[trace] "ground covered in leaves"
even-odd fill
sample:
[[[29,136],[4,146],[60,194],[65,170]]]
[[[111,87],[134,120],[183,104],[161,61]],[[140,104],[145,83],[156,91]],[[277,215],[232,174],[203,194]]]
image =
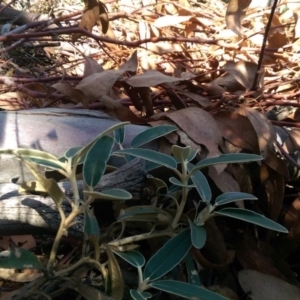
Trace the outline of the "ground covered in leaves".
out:
[[[258,196],[259,202],[243,205],[283,225],[289,230],[288,234],[276,234],[236,220],[221,219],[207,223],[208,239],[203,250],[192,249],[193,258],[197,265],[202,284],[230,299],[246,299],[248,290],[252,290],[251,299],[275,299],[275,295],[280,293],[282,299],[300,299],[300,217],[299,176],[300,160],[299,61],[300,23],[297,9],[282,8],[275,12],[267,36],[266,31],[272,8],[241,6],[240,0],[227,3],[217,0],[204,3],[195,1],[159,1],[155,3],[124,5],[123,1],[87,1],[83,12],[81,3],[36,2],[26,7],[25,3],[14,1],[13,8],[40,14],[49,14],[49,21],[39,21],[16,26],[12,19],[7,32],[7,24],[3,24],[0,39],[1,44],[0,109],[5,110],[17,110],[52,107],[102,110],[121,121],[154,126],[161,124],[176,125],[180,130],[169,135],[161,144],[160,151],[169,154],[172,144],[187,146],[199,151],[198,158],[212,157],[225,153],[245,152],[262,155],[264,159],[260,165],[255,164],[209,167],[206,173],[215,194],[236,191],[246,192]],[[47,243],[40,238],[27,237],[25,246],[42,256]],[[6,272],[2,277],[15,283],[1,282],[5,292],[19,288],[18,274]],[[61,250],[61,265],[79,249],[76,241],[69,242]],[[140,245],[148,253],[157,248],[155,242]],[[29,270],[27,279],[34,280],[35,274]],[[0,243],[4,250],[7,246],[7,238]],[[124,267],[129,279],[135,276]],[[179,270],[179,277],[184,278],[184,270]],[[192,207],[192,196],[186,210]],[[18,237],[14,243],[23,243]],[[233,10],[235,3],[240,9]]]

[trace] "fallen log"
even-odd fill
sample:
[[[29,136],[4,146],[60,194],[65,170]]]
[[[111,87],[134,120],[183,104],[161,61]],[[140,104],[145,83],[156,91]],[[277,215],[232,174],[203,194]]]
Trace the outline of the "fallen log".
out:
[[[121,122],[100,111],[48,108],[46,109],[38,109],[18,111],[0,112],[0,148],[30,148],[42,150],[50,153],[60,158],[67,149],[78,146],[84,146],[87,144],[103,131]],[[15,182],[18,178],[22,182],[33,179],[30,173],[21,162],[14,159],[7,158],[7,156],[0,155],[0,183]],[[147,126],[131,125],[126,125],[126,137],[124,143],[124,148],[129,147],[130,143],[134,136],[148,128]],[[118,167],[122,165],[126,161],[116,158],[109,160],[109,164]],[[158,148],[158,141],[147,144],[147,148],[157,150]]]
[[[0,148],[15,148],[19,147],[40,149],[60,157],[68,148],[85,145],[106,129],[119,122],[103,112],[84,110],[74,110],[49,108],[25,111],[5,112],[0,112]],[[59,225],[60,218],[55,204],[51,198],[38,195],[19,195],[17,191],[19,185],[11,183],[20,176],[20,183],[33,179],[30,173],[21,162],[14,159],[0,157],[0,235],[55,233]],[[113,159],[108,163],[119,168],[114,172],[104,175],[96,191],[114,187],[125,189],[132,193],[138,193],[144,184],[145,176],[144,162],[140,158],[124,164],[125,160]],[[129,147],[132,138],[147,128],[147,126],[127,125],[124,147]],[[71,228],[69,234],[75,236],[82,235],[82,222],[75,227]],[[62,182],[59,186],[72,198],[69,182]],[[147,144],[147,148],[158,149],[158,141]],[[65,202],[63,207],[66,214],[70,213],[70,206]],[[77,182],[81,192],[83,188],[82,182]]]

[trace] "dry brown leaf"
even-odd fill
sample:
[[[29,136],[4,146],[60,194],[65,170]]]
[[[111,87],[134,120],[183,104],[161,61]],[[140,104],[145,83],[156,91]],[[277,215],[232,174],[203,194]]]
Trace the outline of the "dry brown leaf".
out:
[[[172,82],[177,82],[183,80],[180,78],[176,78],[162,74],[163,73],[156,71],[150,70],[135,76],[133,76],[128,79],[124,81],[128,83],[128,84],[134,87],[151,87],[156,86],[163,83]]]
[[[240,188],[237,182],[231,175],[224,171],[220,173],[217,172],[216,169],[211,166],[210,168],[209,166],[209,171],[208,173],[209,177],[213,180],[216,185],[220,190],[220,191],[224,193],[229,192],[239,192],[240,190]]]
[[[107,10],[105,4],[98,0],[85,0],[85,6],[81,20],[78,27],[81,28],[85,29],[90,32],[92,32],[92,28],[100,21],[102,26],[102,32],[105,33],[107,32],[109,24],[107,13]],[[80,33],[76,33],[72,35],[72,41],[73,43],[77,41],[78,39],[82,34]]]
[[[25,100],[20,94],[19,92],[9,92],[1,94],[0,95],[0,109],[9,111],[12,110],[17,110],[24,109],[24,107],[23,103]]]
[[[93,58],[89,57],[85,57],[84,72],[83,77],[87,77],[95,73],[99,73],[103,71],[105,71],[104,70],[101,65],[98,64]]]
[[[269,275],[263,274],[254,270],[243,270],[238,272],[238,278],[241,286],[245,293],[250,293],[252,300],[262,300],[266,299],[279,300],[291,299],[296,300],[300,300],[300,289],[278,278]]]
[[[135,73],[137,71],[138,65],[137,50],[135,50],[130,57],[119,69],[119,70],[123,70],[125,72],[133,72]]]
[[[255,76],[257,69],[257,64],[251,62],[239,61],[238,62],[228,61],[223,68],[224,70],[233,76],[234,76],[235,80],[239,82],[245,89],[250,90],[252,87]],[[263,83],[263,72],[260,72],[259,81],[259,87],[261,87]]]
[[[60,82],[53,85],[52,88],[54,88],[59,91],[63,94],[69,97],[74,100],[78,103],[82,103],[83,106],[86,107],[88,106],[89,100],[85,94],[85,93],[80,90],[76,88],[74,88],[66,82]]]
[[[273,126],[270,122],[263,114],[252,108],[248,107],[244,105],[241,105],[237,112],[247,117],[251,123],[257,135],[260,153],[264,157],[266,156],[267,152],[267,148],[268,146],[271,150],[276,139],[276,133]]]
[[[89,76],[80,81],[80,82],[76,87],[76,88],[84,93],[88,99],[89,102],[93,102],[99,99],[102,95],[107,95],[115,83],[120,77],[124,71],[120,70],[106,70],[100,73],[96,73]]]
[[[223,137],[235,146],[252,151],[255,154],[259,154],[258,139],[255,131],[251,123],[248,118],[239,114],[235,112],[225,111],[220,111],[213,116],[216,121],[221,132]]]
[[[112,99],[108,96],[107,95],[103,95],[100,99],[100,100],[107,108],[109,110],[108,113],[112,116],[121,121],[129,121],[134,124],[139,124],[144,123],[144,119],[140,118],[135,114],[128,108],[119,103],[119,102]]]
[[[181,110],[170,113],[166,116],[169,118],[185,132],[192,140],[198,144],[202,144],[208,149],[209,153],[209,157],[213,156],[217,156],[221,154],[217,146],[222,142],[222,137],[218,127],[215,121],[210,114],[199,108],[195,107],[190,107]]]
[[[227,26],[231,30],[238,35],[241,35],[241,25],[244,18],[246,14],[248,8],[251,2],[251,0],[229,0],[226,12],[226,16],[225,18]]]

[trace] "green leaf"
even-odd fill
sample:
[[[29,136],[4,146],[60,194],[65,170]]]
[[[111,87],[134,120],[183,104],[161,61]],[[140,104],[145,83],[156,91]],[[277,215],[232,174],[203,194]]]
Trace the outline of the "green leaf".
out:
[[[201,171],[197,170],[191,175],[191,178],[193,182],[195,185],[196,189],[200,196],[202,200],[206,202],[210,202],[212,197],[212,195],[210,187],[206,178]],[[190,163],[189,162],[187,166],[190,173],[193,169],[194,171],[194,165]]]
[[[84,147],[78,146],[76,147],[70,148],[64,153],[64,157],[68,159],[73,158],[78,152],[78,151],[82,149]]]
[[[84,191],[84,194],[88,196],[90,196],[94,199],[114,200],[127,200],[132,199],[132,195],[128,192],[126,190],[115,188],[111,189],[105,190],[101,192],[88,191]]]
[[[131,155],[142,158],[149,161],[165,166],[171,169],[176,169],[177,167],[177,163],[175,159],[170,156],[167,155],[159,152],[147,149],[138,149],[130,148],[132,149],[127,149],[116,151],[115,154],[126,154]]]
[[[20,159],[33,162],[53,169],[64,169],[65,165],[65,163],[61,162],[58,158],[51,154],[40,150],[22,148],[19,148],[15,149],[0,149],[0,154],[4,154],[13,155]]]
[[[22,156],[22,159],[39,165],[42,166],[55,170],[63,170],[65,165],[65,163],[61,162],[58,160],[49,160],[40,158],[36,158],[27,156]]]
[[[236,153],[233,153],[229,154],[223,154],[217,157],[213,157],[204,159],[195,165],[194,170],[200,169],[213,165],[217,164],[230,163],[240,163],[249,162],[260,161],[264,158],[262,157],[254,154]]]
[[[188,279],[189,283],[197,286],[201,286],[201,283],[199,275],[197,269],[195,268],[195,264],[190,253],[189,252],[185,258],[186,267],[187,271]]]
[[[171,239],[151,257],[146,266],[144,272],[144,278],[152,281],[157,279],[161,277],[167,273],[175,267],[186,255],[189,251],[192,245],[191,242],[190,229],[185,229]]]
[[[112,126],[100,134],[87,145],[80,150],[78,152],[74,158],[74,170],[76,170],[78,164],[87,153],[94,144],[96,142],[103,137],[110,134],[115,130],[124,126],[128,124],[130,122],[125,122],[117,124],[116,124]]]
[[[140,252],[133,250],[125,252],[117,251],[112,251],[123,259],[130,264],[135,267],[143,267],[145,263],[145,259],[143,255]]]
[[[165,135],[177,130],[178,128],[174,126],[168,125],[162,125],[151,128],[150,128],[142,132],[133,138],[131,142],[131,147],[134,148],[138,147],[151,141]]]
[[[189,146],[185,147],[181,147],[177,145],[173,145],[171,149],[172,153],[176,159],[177,158],[180,162],[186,162],[191,153],[191,147]]]
[[[84,226],[84,232],[89,239],[94,239],[94,238],[98,239],[100,236],[100,231],[98,222],[94,214],[94,212],[93,210],[88,208],[89,207],[85,207]]]
[[[189,219],[189,221],[191,232],[191,239],[192,243],[195,248],[200,249],[204,246],[206,242],[206,238],[207,234],[206,229],[202,226],[197,226],[194,222]]]
[[[146,300],[152,297],[152,295],[150,293],[146,292],[141,292],[134,290],[131,289],[130,292],[131,297],[135,300]]]
[[[31,252],[27,250],[15,247],[14,247],[0,253],[0,268],[19,269],[19,270],[26,269],[38,269],[40,270],[45,268],[41,265],[41,264],[36,256]]]
[[[174,177],[170,177],[169,180],[173,185],[183,187],[191,188],[195,187],[194,183],[193,185],[186,185],[182,184],[182,182],[176,178]]]
[[[123,144],[125,137],[125,126],[120,128],[119,128],[114,131],[113,130],[113,135],[116,142],[116,143],[121,144]]]
[[[276,231],[285,233],[289,233],[287,229],[281,225],[265,217],[264,216],[249,210],[237,208],[226,208],[219,211],[215,211],[213,215],[221,216],[225,216],[234,218],[245,221]]]
[[[228,299],[220,295],[201,287],[187,283],[179,281],[171,280],[159,280],[161,281],[152,282],[150,285],[154,288],[179,296],[186,298],[192,299],[211,300],[228,300]]]
[[[153,162],[147,161],[146,164],[145,168],[145,172],[149,173],[151,171],[160,167],[161,167],[161,165]]]
[[[97,140],[92,146],[87,153],[84,163],[83,170],[83,177],[86,184],[91,187],[95,187],[99,183],[101,178],[105,171],[106,165],[111,153],[114,142],[113,138],[107,136],[103,136],[102,138]]]
[[[222,205],[237,201],[246,200],[257,200],[259,199],[252,195],[247,193],[237,192],[226,192],[228,193],[224,193],[216,198],[215,203],[216,206]]]

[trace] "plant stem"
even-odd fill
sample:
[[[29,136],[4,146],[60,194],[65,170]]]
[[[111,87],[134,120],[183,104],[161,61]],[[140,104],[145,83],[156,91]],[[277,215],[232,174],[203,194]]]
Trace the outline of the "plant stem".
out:
[[[182,198],[180,204],[178,208],[175,216],[172,223],[171,227],[172,229],[176,228],[176,227],[181,216],[183,212],[187,199],[189,188],[185,186],[183,186],[182,189]],[[181,164],[182,168],[182,172],[180,177],[183,185],[187,185],[188,181],[187,168],[187,163],[186,161],[182,161]]]

